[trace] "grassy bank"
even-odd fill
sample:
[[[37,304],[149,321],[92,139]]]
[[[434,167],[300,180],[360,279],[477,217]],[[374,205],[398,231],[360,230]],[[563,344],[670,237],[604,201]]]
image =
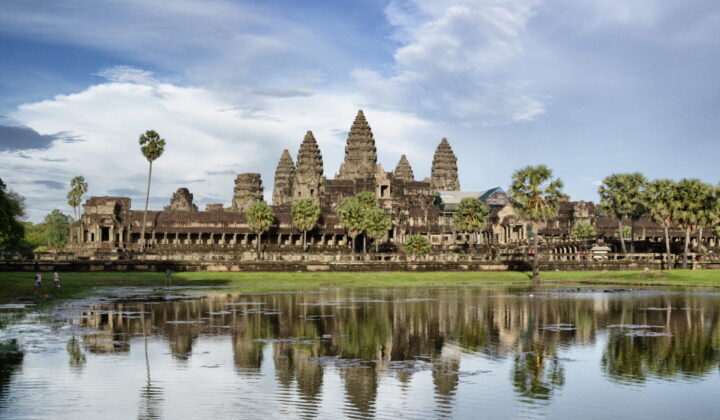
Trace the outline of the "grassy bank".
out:
[[[174,273],[172,284],[176,286],[226,286],[249,287],[253,290],[282,289],[290,290],[332,286],[367,286],[374,287],[425,285],[480,284],[504,284],[527,285],[531,284],[529,274],[520,272],[388,272],[356,273],[345,272],[333,273],[324,272],[316,273],[213,273],[190,272],[186,273]],[[542,272],[543,283],[568,285],[577,284],[614,284],[644,286],[689,286],[720,287],[720,270],[675,270],[662,272],[621,271],[604,273],[596,271],[578,272]],[[99,273],[61,273],[62,287],[54,290],[50,274],[44,274],[43,289],[57,299],[77,297],[92,293],[94,288],[103,287],[151,286],[161,286],[165,284],[164,273]],[[8,302],[17,298],[33,296],[33,273],[0,273],[0,300]]]

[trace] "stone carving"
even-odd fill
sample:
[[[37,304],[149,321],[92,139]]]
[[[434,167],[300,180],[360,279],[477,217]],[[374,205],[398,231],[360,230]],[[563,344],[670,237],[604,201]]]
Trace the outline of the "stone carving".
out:
[[[337,179],[345,180],[358,179],[373,178],[375,173],[375,168],[377,161],[377,151],[371,128],[366,119],[362,110],[359,110],[352,125],[347,139],[345,151],[345,160],[341,165]]]
[[[284,149],[275,172],[274,186],[273,190],[272,201],[273,205],[280,205],[291,204],[293,197],[293,186],[295,175],[295,167],[292,158],[287,149]]]
[[[258,173],[243,173],[236,176],[234,194],[231,208],[229,210],[231,211],[244,213],[253,203],[263,200],[263,193],[264,189],[262,184],[261,175]]]
[[[315,198],[318,196],[323,172],[323,164],[322,155],[314,137],[312,131],[307,131],[298,153],[295,175],[295,180],[292,187],[294,191],[293,199],[308,198]]]
[[[169,206],[164,207],[164,211],[198,211],[198,207],[193,204],[193,194],[190,193],[188,189],[183,187],[178,189],[173,195]]]
[[[414,182],[414,174],[409,162],[404,154],[403,154],[400,159],[394,171],[394,178],[402,180],[409,182]]]
[[[443,138],[437,148],[434,155],[431,171],[431,181],[433,189],[443,191],[456,191],[460,190],[460,185],[458,177],[457,159],[446,138]]]
[[[221,203],[210,203],[212,204],[207,204],[205,210],[207,212],[220,212],[224,211],[223,204]]]

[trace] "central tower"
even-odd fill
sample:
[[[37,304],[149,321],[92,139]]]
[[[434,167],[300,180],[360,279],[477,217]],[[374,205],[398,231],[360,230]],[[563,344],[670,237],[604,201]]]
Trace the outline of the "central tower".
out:
[[[359,110],[351,127],[347,140],[345,150],[345,157],[344,161],[341,165],[337,179],[348,180],[374,178],[375,176],[377,160],[377,151],[372,131],[366,119],[362,110]]]

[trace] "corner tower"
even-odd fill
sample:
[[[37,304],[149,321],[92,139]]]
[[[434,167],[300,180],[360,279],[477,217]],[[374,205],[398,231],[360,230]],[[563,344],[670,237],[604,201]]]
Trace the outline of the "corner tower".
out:
[[[374,178],[376,170],[377,158],[377,152],[372,131],[366,119],[362,110],[359,110],[351,127],[347,140],[345,150],[345,157],[344,161],[341,165],[337,179],[342,179],[346,180]]]
[[[273,205],[283,205],[292,203],[293,186],[295,175],[295,166],[291,157],[287,149],[284,149],[275,172],[274,185],[272,199]]]
[[[409,162],[404,154],[403,154],[400,159],[395,169],[393,174],[396,179],[404,180],[405,181],[410,182],[414,181],[414,174]]]
[[[312,131],[307,131],[298,153],[292,196],[294,201],[301,198],[317,198],[322,180],[323,170],[323,162],[321,152],[314,137]]]
[[[456,191],[460,190],[460,186],[457,167],[457,159],[446,138],[443,138],[437,148],[434,155],[431,171],[431,180],[432,188],[437,191]]]

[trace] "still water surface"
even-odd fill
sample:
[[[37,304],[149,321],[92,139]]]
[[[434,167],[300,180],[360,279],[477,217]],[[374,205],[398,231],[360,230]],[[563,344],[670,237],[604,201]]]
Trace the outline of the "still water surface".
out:
[[[106,301],[74,301],[47,313],[27,313],[0,331],[0,339],[17,338],[25,352],[22,358],[0,358],[0,418],[207,419],[244,418],[458,418],[649,419],[718,418],[720,411],[720,294],[685,291],[532,290],[489,287],[426,287],[386,289],[336,289],[299,293],[216,293],[200,296],[186,291],[184,296],[128,296]],[[6,319],[18,309],[0,310]]]

